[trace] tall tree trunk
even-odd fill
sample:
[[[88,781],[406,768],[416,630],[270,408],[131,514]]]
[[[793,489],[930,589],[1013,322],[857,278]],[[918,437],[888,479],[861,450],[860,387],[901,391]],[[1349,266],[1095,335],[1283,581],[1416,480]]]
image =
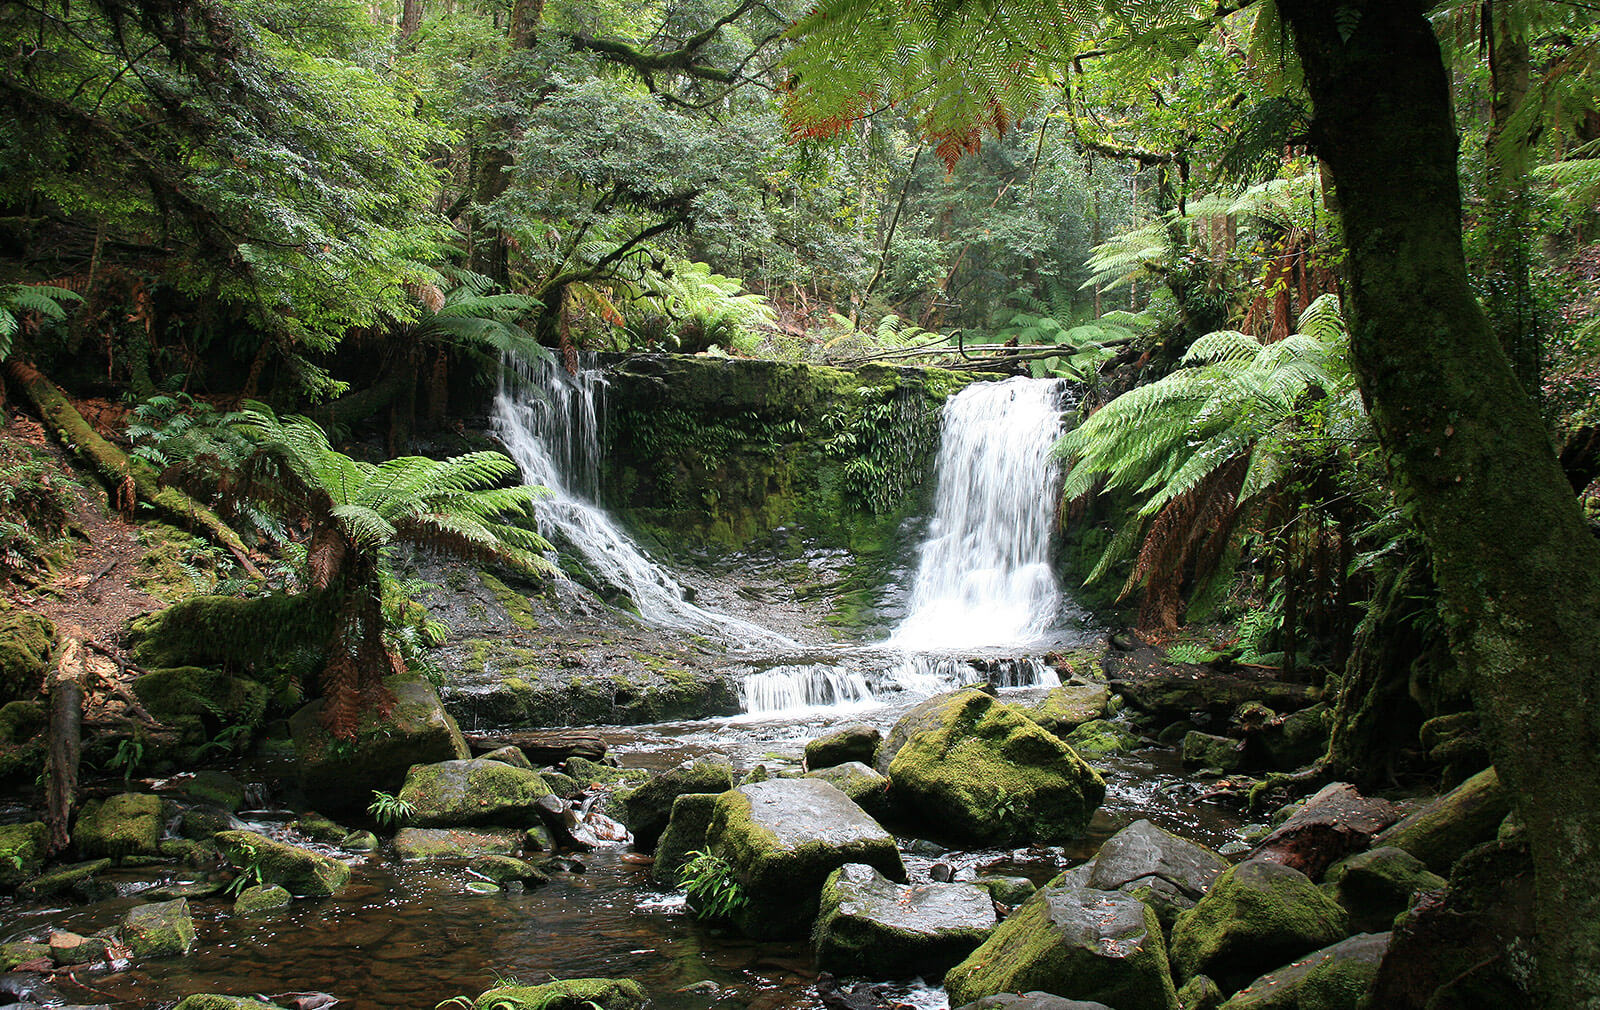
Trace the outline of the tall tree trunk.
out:
[[[1516,794],[1535,859],[1539,932],[1535,947],[1546,1006],[1600,1007],[1600,778],[1600,545],[1590,534],[1556,460],[1536,407],[1515,376],[1471,290],[1462,246],[1457,151],[1446,72],[1427,14],[1431,0],[1279,0],[1294,36],[1315,110],[1312,139],[1332,171],[1346,226],[1353,358],[1380,441],[1434,553],[1436,575],[1453,623],[1452,646],[1470,680],[1500,774]]]
[[[1484,6],[1484,31],[1489,41],[1489,66],[1491,74],[1491,116],[1486,139],[1487,176],[1485,213],[1488,253],[1484,281],[1484,302],[1492,329],[1528,393],[1538,400],[1542,390],[1540,326],[1533,307],[1530,268],[1530,200],[1524,163],[1530,138],[1509,135],[1510,120],[1526,100],[1530,83],[1530,50],[1525,31],[1505,0],[1488,0]]]

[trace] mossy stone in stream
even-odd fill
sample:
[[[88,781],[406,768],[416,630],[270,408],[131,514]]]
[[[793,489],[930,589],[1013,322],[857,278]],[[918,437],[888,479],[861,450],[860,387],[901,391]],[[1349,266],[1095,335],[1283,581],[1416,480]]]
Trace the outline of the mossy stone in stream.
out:
[[[1195,907],[1178,916],[1171,935],[1171,958],[1175,975],[1181,982],[1201,973],[1211,976],[1225,992],[1235,992],[1257,976],[1348,935],[1348,913],[1297,870],[1257,859],[1236,865],[1221,875]]]
[[[1085,760],[1098,760],[1109,755],[1127,752],[1139,747],[1139,738],[1122,726],[1105,719],[1092,719],[1078,725],[1062,737],[1063,741]]]
[[[0,704],[33,698],[39,695],[44,678],[49,670],[56,629],[47,617],[21,609],[0,610]]]
[[[186,898],[178,898],[173,900],[136,906],[125,914],[119,932],[120,938],[137,958],[173,957],[187,955],[197,941],[194,925]]]
[[[246,997],[216,994],[192,994],[184,998],[175,1006],[173,1010],[281,1010],[277,1005]]]
[[[863,724],[855,724],[808,742],[805,749],[805,767],[811,772],[852,762],[872,765],[882,742],[882,733],[875,727]]]
[[[30,880],[18,888],[19,896],[32,900],[60,895],[75,891],[90,892],[89,882],[111,866],[111,859],[102,858],[78,863],[59,866]]]
[[[258,869],[261,883],[280,885],[296,896],[320,896],[336,894],[348,881],[351,873],[350,867],[339,861],[306,848],[278,841],[253,831],[228,831],[217,834],[215,841],[229,861],[240,869]]]
[[[673,768],[653,777],[636,788],[617,792],[614,797],[621,805],[621,820],[634,836],[634,845],[642,851],[650,851],[668,826],[676,797],[688,794],[721,793],[734,787],[734,770],[726,758],[714,756],[684,762]]]
[[[394,840],[395,850],[402,860],[408,862],[447,860],[464,860],[483,855],[508,855],[523,847],[525,833],[519,829],[499,828],[460,829],[406,827],[397,832]]]
[[[553,794],[538,772],[487,759],[472,759],[413,765],[408,772],[398,798],[412,807],[408,822],[421,827],[462,826],[488,824],[525,825],[538,818],[538,801]]]
[[[190,798],[222,808],[230,812],[236,812],[243,806],[245,799],[245,788],[235,777],[226,772],[217,770],[203,770],[197,772],[181,786],[184,794]]]
[[[1368,991],[1390,942],[1390,933],[1362,933],[1311,953],[1297,961],[1258,978],[1223,1004],[1224,1010],[1354,1010]]]
[[[668,825],[658,841],[652,873],[656,880],[669,886],[677,886],[679,871],[689,858],[688,853],[705,849],[707,829],[720,794],[684,794],[674,798]]]
[[[511,882],[517,882],[527,885],[541,885],[549,882],[549,877],[531,863],[507,855],[483,855],[475,858],[467,865],[469,870],[489,879],[502,887]]]
[[[1208,769],[1224,773],[1238,771],[1244,765],[1244,749],[1242,741],[1227,737],[1191,730],[1183,737],[1181,749],[1182,761],[1187,768]]]
[[[642,1010],[647,1001],[643,988],[635,981],[628,979],[588,978],[555,981],[535,986],[503,986],[483,992],[472,1005],[473,1010],[597,1010]]]
[[[107,857],[119,859],[131,856],[152,856],[160,854],[159,841],[163,821],[161,800],[152,794],[123,793],[101,801],[88,801],[81,810],[73,830],[73,837],[81,854],[87,857]]]
[[[1104,796],[1105,784],[1071,747],[1036,724],[1020,710],[976,689],[945,695],[931,710],[920,706],[906,717],[922,727],[908,734],[891,761],[888,772],[898,809],[912,813],[944,834],[970,842],[1002,845],[1066,840],[1081,835]]]
[[[244,916],[262,914],[286,909],[292,904],[293,898],[285,888],[277,885],[248,887],[240,893],[233,906],[234,914]]]
[[[1096,683],[1063,685],[1050,690],[1046,695],[1027,710],[1028,715],[1048,731],[1058,736],[1063,736],[1082,724],[1101,719],[1107,715],[1112,696],[1108,685]]]
[[[1035,991],[1070,994],[1073,998],[1098,1001],[1121,1010],[1174,1010],[1178,1007],[1160,924],[1153,910],[1135,898],[1119,893],[1067,887],[1048,887],[1037,892],[997,927],[988,940],[945,976],[944,986],[954,1007],[1000,993]]]
[[[22,824],[0,825],[0,888],[15,888],[26,880],[38,874],[43,865],[48,836],[47,828],[43,822],[31,822]]]
[[[19,965],[42,958],[49,958],[51,954],[50,947],[46,944],[30,942],[14,942],[0,944],[0,973],[10,972]]]
[[[141,703],[157,719],[182,729],[186,744],[203,744],[211,731],[226,726],[256,727],[265,715],[270,693],[267,686],[250,678],[199,665],[167,668],[152,668],[133,682],[133,691]]]
[[[1178,989],[1178,1001],[1183,1010],[1218,1010],[1227,997],[1210,977],[1205,975],[1197,975]]]
[[[818,779],[834,785],[875,818],[883,818],[890,810],[890,781],[867,765],[855,760],[806,773],[804,777]]]

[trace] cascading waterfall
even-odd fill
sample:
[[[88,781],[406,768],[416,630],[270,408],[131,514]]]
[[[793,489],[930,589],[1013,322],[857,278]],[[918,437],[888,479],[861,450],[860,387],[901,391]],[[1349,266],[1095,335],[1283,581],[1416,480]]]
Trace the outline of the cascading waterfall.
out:
[[[667,571],[649,559],[597,504],[605,379],[602,372],[590,363],[570,376],[557,360],[548,359],[532,363],[511,363],[504,370],[494,403],[491,425],[528,484],[545,487],[547,495],[535,503],[535,514],[542,535],[562,542],[581,558],[596,578],[627,593],[644,621],[665,627],[720,636],[737,645],[793,646],[794,642],[766,628],[693,605],[680,584]]]

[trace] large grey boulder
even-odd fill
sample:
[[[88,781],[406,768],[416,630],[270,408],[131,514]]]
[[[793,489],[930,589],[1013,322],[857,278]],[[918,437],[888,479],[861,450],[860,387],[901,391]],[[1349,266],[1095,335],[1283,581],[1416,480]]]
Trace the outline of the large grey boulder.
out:
[[[1389,944],[1390,932],[1358,934],[1307,955],[1294,963],[1261,976],[1224,1003],[1223,1010],[1353,1010],[1367,993]]]
[[[537,772],[493,760],[474,759],[448,761],[410,767],[398,798],[412,806],[409,823],[422,827],[460,826],[498,824],[526,826],[538,817],[539,801],[553,792]]]
[[[674,798],[668,825],[658,841],[652,873],[655,879],[669,886],[677,886],[678,872],[688,860],[691,852],[705,849],[706,835],[719,794],[686,794]]]
[[[707,850],[730,863],[745,892],[747,903],[733,918],[742,933],[758,940],[805,936],[816,914],[822,888],[830,873],[848,863],[868,863],[894,880],[905,881],[906,873],[893,837],[842,792],[827,783],[811,779],[778,779],[741,786],[718,796],[706,834]]]
[[[825,781],[839,789],[870,814],[875,817],[882,817],[888,812],[890,805],[890,783],[888,779],[866,764],[854,760],[806,773],[804,777]]]
[[[944,986],[954,1007],[991,995],[1028,991],[1063,994],[1104,1003],[1122,1010],[1176,1010],[1177,1004],[1161,927],[1153,909],[1129,895],[1082,888],[1051,887],[1040,890],[998,926],[989,939],[945,976]]]
[[[974,885],[957,883],[901,884],[890,881],[871,866],[848,863],[829,876],[821,895],[821,909],[812,935],[818,967],[827,971],[880,978],[898,978],[918,975],[939,976],[971,953],[994,929],[997,921],[990,893]]]
[[[1094,862],[1087,885],[1095,889],[1124,891],[1149,903],[1157,912],[1164,925],[1170,925],[1178,913],[1193,907],[1229,865],[1224,858],[1207,848],[1160,829],[1147,820],[1139,820],[1118,832],[1103,845]]]

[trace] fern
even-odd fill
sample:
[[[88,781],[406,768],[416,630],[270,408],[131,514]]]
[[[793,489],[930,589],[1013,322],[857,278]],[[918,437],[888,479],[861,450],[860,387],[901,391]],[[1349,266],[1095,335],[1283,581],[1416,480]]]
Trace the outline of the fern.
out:
[[[0,284],[0,361],[9,355],[15,338],[22,330],[27,317],[31,315],[50,321],[60,321],[66,318],[65,302],[83,302],[82,296],[70,289],[40,284]]]

